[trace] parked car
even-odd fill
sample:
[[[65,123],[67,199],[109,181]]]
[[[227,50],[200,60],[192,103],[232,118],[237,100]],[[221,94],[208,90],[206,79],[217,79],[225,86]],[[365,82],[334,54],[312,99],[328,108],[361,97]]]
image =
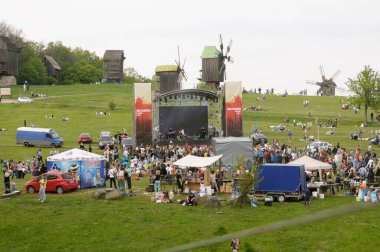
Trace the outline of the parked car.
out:
[[[314,142],[308,145],[307,148],[309,152],[314,153],[318,151],[327,150],[328,150],[333,146],[330,143],[326,142],[325,142],[318,141]]]
[[[109,146],[112,150],[114,146],[114,141],[113,137],[112,137],[110,132],[106,131],[104,131],[100,133],[99,137],[99,141],[98,141],[100,150],[101,149],[103,149],[107,146]]]
[[[123,138],[121,141],[121,146],[126,146],[124,147],[128,148],[133,146],[133,139],[129,137],[125,137],[127,138]]]
[[[100,131],[99,137],[108,136],[112,137],[111,136],[111,132],[107,131],[102,131],[101,133]]]
[[[257,134],[252,134],[250,137],[250,138],[253,142],[254,145],[261,144],[259,143],[264,143],[264,144],[268,143],[268,139],[264,134],[256,133]]]
[[[54,171],[46,173],[47,184],[46,182],[46,192],[58,192],[56,193],[61,194],[65,191],[74,190],[78,188],[78,185],[75,179],[70,173],[66,172],[65,172]],[[25,190],[30,193],[38,192],[40,188],[40,184],[39,182],[42,176],[42,175],[35,177],[28,181],[25,186]]]
[[[20,103],[31,103],[35,102],[35,100],[31,98],[27,97],[20,97],[16,100]]]
[[[92,143],[92,137],[90,133],[81,133],[78,138],[78,143]]]

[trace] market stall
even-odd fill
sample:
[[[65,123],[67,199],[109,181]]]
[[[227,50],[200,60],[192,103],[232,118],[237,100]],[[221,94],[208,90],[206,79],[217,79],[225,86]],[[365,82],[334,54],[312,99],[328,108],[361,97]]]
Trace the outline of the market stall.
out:
[[[319,189],[322,188],[323,190],[321,191],[325,191],[327,187],[331,187],[332,184],[328,184],[327,181],[323,181],[322,178],[322,171],[324,170],[328,170],[332,169],[332,165],[327,163],[322,162],[318,160],[312,158],[308,156],[303,156],[293,161],[289,162],[289,164],[294,165],[304,165],[306,171],[309,170],[309,171],[314,170],[318,170],[319,174],[320,180],[319,182],[311,183],[308,184],[308,187],[312,189],[314,188],[317,189],[317,190],[319,194]]]
[[[105,160],[104,156],[85,151],[80,149],[75,148],[70,150],[51,156],[47,158],[47,171],[57,170],[64,172],[69,172],[76,178],[78,182],[79,188],[87,188],[94,187],[98,185],[103,186],[105,185],[105,174],[104,170],[105,166]]]
[[[200,157],[191,155],[187,155],[173,163],[174,166],[192,168],[190,167],[198,168],[205,167],[209,167],[214,164],[221,159],[223,155],[221,155],[210,157]],[[211,187],[209,184],[209,176],[208,171],[206,171],[204,177],[204,181],[200,181],[191,176],[189,177],[191,178],[186,181],[186,186],[188,191],[210,191],[211,193]],[[185,188],[184,192],[187,192]],[[209,190],[206,189],[209,188]]]

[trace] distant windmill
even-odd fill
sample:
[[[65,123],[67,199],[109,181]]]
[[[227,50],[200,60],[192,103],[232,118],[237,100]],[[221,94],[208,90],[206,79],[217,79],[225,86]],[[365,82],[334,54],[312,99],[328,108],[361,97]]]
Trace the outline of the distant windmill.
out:
[[[224,82],[226,78],[226,66],[225,61],[232,63],[234,62],[231,56],[229,56],[232,44],[232,40],[231,39],[224,53],[224,46],[223,41],[221,33],[219,37],[220,41],[220,50],[217,49],[216,46],[205,46],[201,57],[202,59],[202,68],[201,73],[202,71],[201,77],[198,79],[206,83],[206,86],[212,88],[217,88],[220,86],[220,82]]]
[[[335,96],[335,89],[337,89],[341,91],[345,91],[344,89],[337,87],[336,82],[335,84],[334,80],[341,72],[339,69],[331,78],[327,79],[325,76],[325,74],[323,66],[321,64],[320,69],[320,71],[322,79],[322,82],[312,81],[306,81],[307,84],[316,85],[320,87],[317,92],[317,95],[326,96]]]
[[[186,57],[183,64],[181,65],[180,51],[178,45],[178,60],[175,60],[176,65],[163,65],[157,66],[155,70],[156,74],[159,78],[160,93],[163,94],[171,91],[178,90],[182,89],[182,81],[184,78],[187,82],[187,77],[184,68],[186,61]]]

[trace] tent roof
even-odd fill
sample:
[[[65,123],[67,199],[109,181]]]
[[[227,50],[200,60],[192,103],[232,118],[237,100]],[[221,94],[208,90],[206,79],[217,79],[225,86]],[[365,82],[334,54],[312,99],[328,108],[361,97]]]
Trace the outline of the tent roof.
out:
[[[192,167],[204,167],[209,166],[213,164],[220,159],[224,155],[220,155],[211,157],[201,157],[190,155],[188,155],[180,159],[173,163],[173,165],[179,166]]]
[[[252,142],[252,140],[248,137],[216,137],[212,139],[217,143],[222,143],[239,142]]]
[[[47,161],[56,161],[75,160],[105,160],[104,156],[96,154],[86,151],[76,148],[70,150],[54,155],[47,158]]]
[[[315,159],[311,158],[307,156],[302,156],[302,157],[288,163],[289,164],[301,164],[305,165],[305,170],[309,170],[326,169],[331,169],[332,167],[330,164],[319,161]]]

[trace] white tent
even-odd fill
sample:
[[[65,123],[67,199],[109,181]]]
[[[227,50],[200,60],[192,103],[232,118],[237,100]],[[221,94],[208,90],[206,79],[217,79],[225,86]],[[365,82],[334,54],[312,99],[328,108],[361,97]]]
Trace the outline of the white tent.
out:
[[[87,188],[97,186],[99,180],[95,178],[101,177],[100,185],[105,185],[105,173],[104,169],[105,165],[105,157],[101,155],[96,154],[79,149],[75,148],[49,157],[47,159],[46,167],[48,171],[56,170],[64,172],[70,172],[78,182],[81,188]]]
[[[332,167],[330,164],[319,161],[315,159],[311,158],[307,156],[302,156],[302,157],[288,163],[291,164],[301,164],[305,166],[305,170],[322,170],[331,169]]]
[[[105,158],[104,156],[85,151],[77,148],[75,148],[70,150],[54,155],[47,158],[47,161],[63,161],[82,160],[105,160]]]
[[[209,166],[213,164],[223,157],[223,155],[221,155],[210,157],[201,157],[189,155],[186,156],[180,159],[173,163],[173,165],[179,166],[190,167],[204,167]]]

